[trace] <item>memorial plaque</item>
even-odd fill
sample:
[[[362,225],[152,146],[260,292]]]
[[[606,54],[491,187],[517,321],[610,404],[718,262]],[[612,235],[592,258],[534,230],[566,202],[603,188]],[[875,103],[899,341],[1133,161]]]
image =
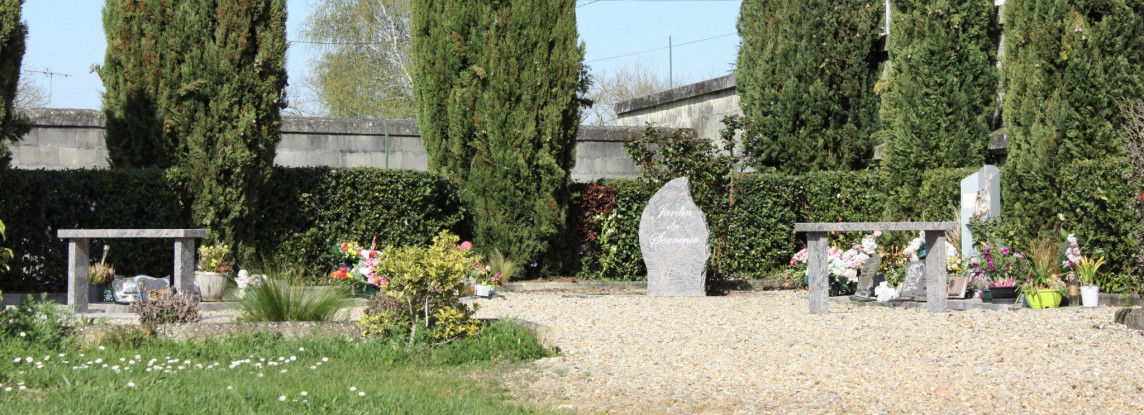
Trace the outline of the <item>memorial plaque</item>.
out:
[[[925,261],[916,261],[907,264],[906,269],[905,276],[899,290],[899,298],[904,299],[911,299],[917,301],[922,301],[926,300],[927,291],[925,281]]]
[[[639,237],[642,255],[648,271],[648,285],[647,292],[649,296],[704,296],[706,263],[710,255],[708,240],[709,234],[704,215],[690,196],[688,178],[682,177],[670,181],[651,198],[641,216]]]
[[[875,285],[875,280],[880,264],[880,254],[875,254],[865,262],[860,270],[858,283],[855,296],[862,298],[872,298]]]

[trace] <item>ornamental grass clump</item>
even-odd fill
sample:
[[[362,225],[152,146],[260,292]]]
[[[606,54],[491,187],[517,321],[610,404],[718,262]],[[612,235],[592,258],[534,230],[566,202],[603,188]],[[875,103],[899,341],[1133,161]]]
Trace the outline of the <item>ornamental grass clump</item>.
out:
[[[237,300],[241,308],[239,319],[247,322],[264,321],[328,321],[334,319],[338,312],[350,303],[342,287],[332,286],[309,287],[294,285],[308,280],[305,275],[307,271],[295,266],[283,265],[259,272],[266,277],[261,283],[245,287],[243,296]]]

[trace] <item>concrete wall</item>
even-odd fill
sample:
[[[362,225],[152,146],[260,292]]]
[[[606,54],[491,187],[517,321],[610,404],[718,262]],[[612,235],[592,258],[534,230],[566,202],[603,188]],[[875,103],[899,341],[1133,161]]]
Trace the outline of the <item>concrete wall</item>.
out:
[[[383,120],[301,117],[283,117],[281,141],[278,146],[274,164],[287,167],[324,166],[337,168],[356,167],[427,170],[427,157],[415,120]],[[32,119],[34,127],[21,141],[9,144],[13,154],[11,167],[21,169],[64,169],[105,168],[109,166],[104,136],[104,121],[101,113],[96,110],[34,109],[24,112]],[[605,178],[636,177],[639,170],[621,146],[628,135],[643,133],[643,128],[581,126],[577,139],[576,163],[571,173],[573,181],[585,182]]]
[[[621,126],[642,127],[649,121],[657,127],[682,128],[690,128],[696,131],[699,137],[716,139],[720,137],[720,132],[724,127],[721,120],[728,115],[742,115],[736,90],[735,74],[728,75],[621,102],[616,104],[617,124]]]

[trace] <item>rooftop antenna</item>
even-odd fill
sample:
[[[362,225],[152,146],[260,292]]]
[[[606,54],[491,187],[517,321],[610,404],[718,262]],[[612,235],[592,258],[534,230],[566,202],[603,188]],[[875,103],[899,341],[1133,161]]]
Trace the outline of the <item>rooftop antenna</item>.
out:
[[[63,77],[70,77],[74,75],[69,74],[54,72],[51,71],[50,68],[46,68],[46,69],[42,71],[38,70],[28,70],[25,72],[32,73],[43,74],[49,76],[49,87],[48,106],[51,107],[52,96],[53,84],[54,77],[58,76]]]

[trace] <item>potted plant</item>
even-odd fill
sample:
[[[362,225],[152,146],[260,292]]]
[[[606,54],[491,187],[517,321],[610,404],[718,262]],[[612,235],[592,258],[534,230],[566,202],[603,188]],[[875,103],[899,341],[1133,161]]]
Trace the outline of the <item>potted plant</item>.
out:
[[[110,282],[115,275],[115,271],[113,267],[105,263],[106,257],[110,246],[104,245],[103,250],[103,254],[99,263],[93,264],[89,267],[88,278],[89,285],[88,292],[89,303],[105,301],[111,301],[110,286]]]
[[[225,244],[200,246],[198,265],[195,275],[195,284],[199,289],[202,301],[220,301],[227,281],[227,272],[231,269],[230,250],[229,246]]]
[[[1026,271],[1025,254],[1002,244],[998,250],[983,242],[980,251],[980,256],[972,259],[967,269],[976,287],[981,290],[983,302],[993,302],[999,300],[1017,299],[1017,281]]]
[[[1063,297],[1064,283],[1059,277],[1059,266],[1055,244],[1050,241],[1044,240],[1034,245],[1033,251],[1029,258],[1030,262],[1028,278],[1020,289],[1025,296],[1028,305],[1032,308],[1054,308],[1059,306]]]
[[[1076,270],[1082,285],[1080,289],[1083,307],[1095,307],[1099,305],[1099,294],[1100,290],[1099,286],[1095,285],[1095,277],[1099,268],[1105,263],[1105,257],[1103,256],[1095,260],[1087,256],[1082,256],[1075,264]]]

